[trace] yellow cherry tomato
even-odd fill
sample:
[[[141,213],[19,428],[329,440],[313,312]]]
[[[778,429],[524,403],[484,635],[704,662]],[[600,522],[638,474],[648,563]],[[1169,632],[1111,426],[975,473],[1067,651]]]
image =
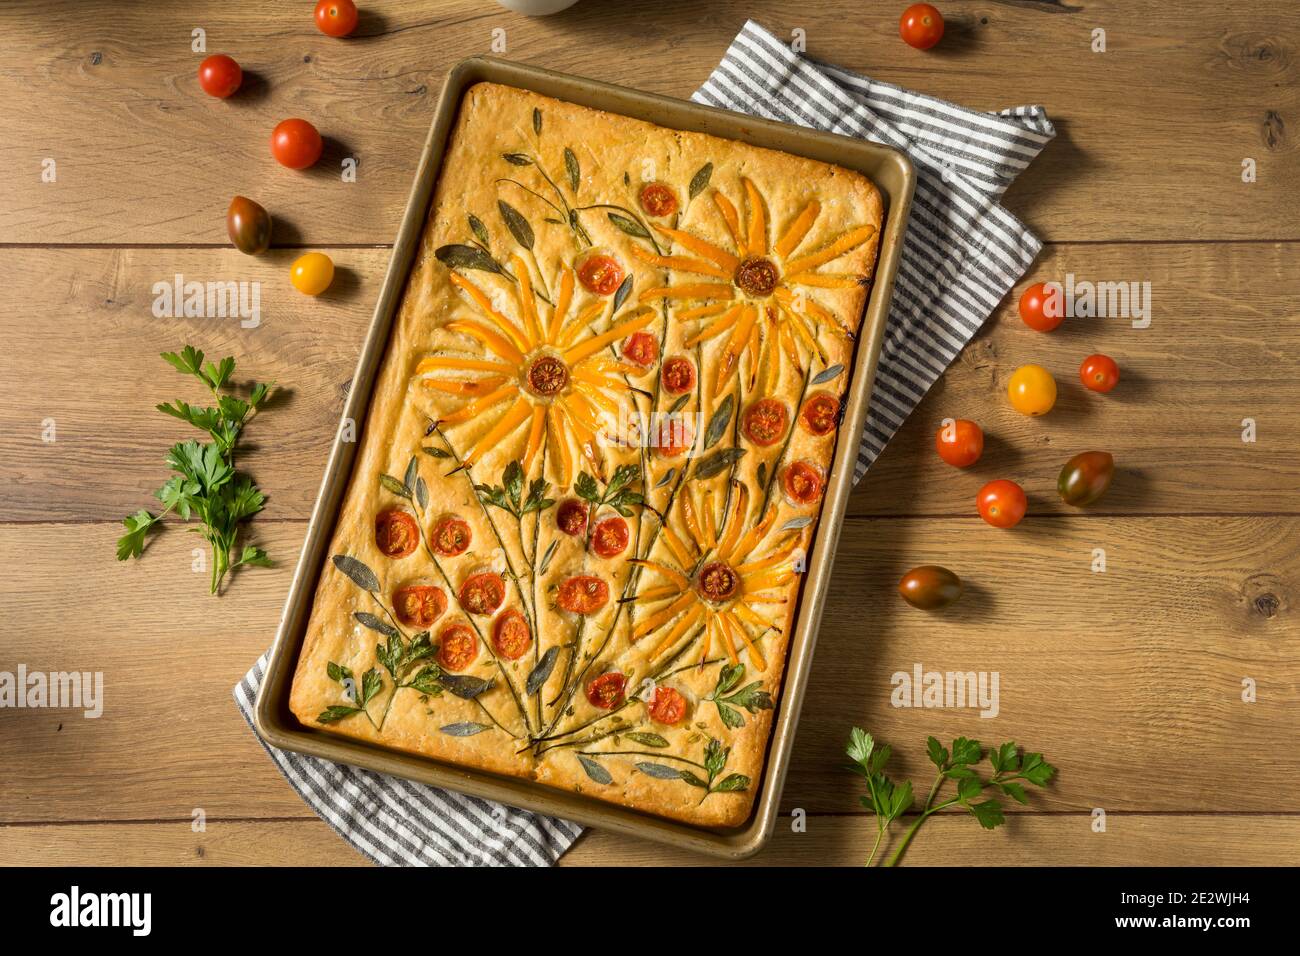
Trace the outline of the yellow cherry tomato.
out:
[[[312,252],[304,255],[295,260],[291,268],[291,282],[298,291],[305,294],[315,296],[324,292],[331,285],[334,275],[334,266],[331,259],[323,253]]]
[[[1056,383],[1050,373],[1041,366],[1031,364],[1020,367],[1012,375],[1008,384],[1008,396],[1011,403],[1016,410],[1025,415],[1036,416],[1042,415],[1050,411],[1056,401],[1057,393]]]

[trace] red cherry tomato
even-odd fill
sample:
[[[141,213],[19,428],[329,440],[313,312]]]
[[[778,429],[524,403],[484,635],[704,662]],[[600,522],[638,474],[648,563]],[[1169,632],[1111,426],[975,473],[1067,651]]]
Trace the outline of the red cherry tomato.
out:
[[[836,397],[826,392],[817,392],[810,396],[804,404],[799,416],[799,421],[804,430],[817,437],[828,435],[834,431],[838,423],[840,408],[840,402]]]
[[[607,296],[613,294],[623,282],[625,273],[618,261],[607,255],[597,254],[589,256],[578,268],[578,279],[585,288],[596,295]]]
[[[674,725],[680,722],[686,715],[687,703],[683,695],[678,691],[672,688],[660,686],[655,689],[654,697],[648,706],[648,711],[651,718],[658,723],[666,725]]]
[[[1005,479],[998,479],[988,483],[981,488],[977,496],[977,505],[980,515],[988,524],[1001,528],[1011,528],[1020,522],[1027,510],[1027,501],[1024,491],[1017,483]]]
[[[607,583],[594,575],[575,575],[562,582],[558,590],[557,603],[563,610],[580,615],[593,613],[605,605],[609,599],[609,587]]]
[[[471,664],[477,655],[478,643],[476,633],[465,623],[455,623],[447,626],[439,633],[439,648],[438,659],[441,666],[448,671],[455,672],[463,670]]]
[[[972,421],[959,419],[945,421],[937,433],[935,442],[938,454],[947,463],[956,467],[966,468],[978,461],[982,453],[984,445],[984,436],[979,426]]]
[[[418,545],[420,536],[417,522],[413,516],[404,511],[396,510],[384,510],[377,515],[375,527],[376,542],[381,553],[391,558],[403,558],[410,555]]]
[[[441,588],[435,586],[413,585],[400,588],[393,593],[393,603],[396,616],[404,625],[427,628],[445,612],[448,605],[447,597]]]
[[[286,167],[299,170],[309,168],[318,161],[323,150],[323,141],[317,129],[305,119],[292,118],[281,121],[275,128],[271,138],[271,151],[277,162]]]
[[[903,40],[911,46],[918,49],[928,49],[936,45],[943,36],[944,22],[942,15],[934,6],[924,3],[918,3],[908,7],[904,12],[900,20],[900,34]]]
[[[765,398],[754,403],[743,413],[742,430],[748,439],[756,445],[765,447],[773,445],[784,435],[788,425],[788,413],[784,404],[777,399]]]
[[[461,586],[458,596],[461,606],[470,614],[483,615],[490,614],[500,607],[505,598],[505,584],[503,578],[495,572],[482,572],[469,576]]]
[[[654,217],[661,217],[670,215],[678,209],[678,200],[674,191],[666,185],[658,182],[651,182],[642,187],[639,194],[639,201],[645,212]]]
[[[696,380],[695,366],[691,360],[683,356],[673,356],[664,361],[661,371],[661,377],[664,390],[670,394],[675,395],[685,394],[694,388]]]
[[[626,679],[622,673],[614,672],[600,675],[588,683],[586,687],[586,696],[593,705],[601,709],[612,710],[623,702]]]
[[[532,644],[532,638],[525,616],[517,609],[512,608],[501,613],[494,621],[492,636],[493,647],[501,658],[512,661],[521,658]]]
[[[596,553],[602,557],[609,558],[614,557],[622,553],[629,544],[630,534],[627,522],[622,517],[614,516],[599,521],[592,530],[592,546]]]
[[[217,54],[205,58],[201,63],[198,70],[199,83],[204,92],[211,96],[224,99],[234,94],[239,88],[242,82],[242,71],[235,59],[223,54]]]
[[[319,0],[315,7],[314,16],[316,25],[320,32],[331,37],[345,37],[351,34],[357,26],[358,12],[353,0]]]
[[[567,499],[559,505],[556,514],[556,522],[560,531],[570,536],[577,537],[585,533],[588,520],[588,505],[584,502],[577,499]]]
[[[1093,354],[1085,359],[1080,368],[1080,377],[1083,385],[1093,391],[1104,393],[1111,391],[1119,382],[1119,368],[1114,360],[1103,354]]]
[[[648,368],[653,365],[658,356],[658,341],[651,333],[639,330],[625,340],[622,349],[622,355],[631,362],[644,368]]]
[[[440,554],[449,557],[459,556],[469,548],[472,538],[472,533],[469,524],[459,517],[448,516],[439,520],[430,535],[430,542],[434,550]]]
[[[1032,329],[1041,332],[1050,332],[1060,325],[1064,317],[1060,293],[1054,296],[1049,293],[1045,283],[1038,283],[1027,288],[1022,295],[1019,304],[1019,313],[1024,323]]]
[[[669,459],[679,457],[689,451],[694,442],[694,433],[690,418],[675,414],[669,414],[659,418],[653,428],[652,444],[656,454],[662,458]]]
[[[808,460],[798,460],[783,468],[780,479],[783,491],[790,502],[797,506],[805,506],[816,502],[822,495],[825,485],[825,478],[822,469]]]

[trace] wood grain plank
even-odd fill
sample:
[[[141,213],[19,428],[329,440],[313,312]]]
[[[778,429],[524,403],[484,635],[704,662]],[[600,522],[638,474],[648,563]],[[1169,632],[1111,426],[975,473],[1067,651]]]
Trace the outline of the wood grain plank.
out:
[[[1287,783],[1300,773],[1300,756],[1291,744],[1300,732],[1300,659],[1294,654],[1300,593],[1299,518],[1171,518],[1029,519],[1012,534],[972,520],[852,519],[846,523],[783,805],[812,812],[855,812],[857,782],[842,770],[842,746],[850,725],[862,725],[897,748],[899,774],[929,780],[923,745],[926,734],[1017,740],[1061,767],[1060,784],[1033,798],[1035,810],[1300,811],[1300,799]],[[0,525],[0,564],[7,572],[0,598],[0,669],[103,671],[105,716],[90,721],[71,711],[0,709],[0,822],[185,819],[199,806],[211,816],[302,816],[309,813],[273,769],[235,710],[228,691],[270,642],[304,526],[297,523],[264,523],[258,536],[282,566],[237,577],[220,603],[207,596],[205,575],[190,571],[192,539],[176,531],[162,535],[138,563],[114,565],[109,557],[116,528],[100,525]],[[1000,714],[987,720],[971,709],[928,710],[891,707],[891,675],[920,663],[926,671],[998,671]],[[892,590],[903,569],[932,560],[951,566],[967,580],[968,594],[949,613],[930,615],[905,607]],[[1108,571],[1091,573],[1092,548],[1106,548]],[[1241,702],[1241,680],[1257,680],[1258,703]],[[1232,787],[1206,787],[1206,778],[1233,780]]]
[[[1065,6],[950,2],[947,35],[938,50],[922,55],[897,39],[897,8],[838,0],[793,8],[776,0],[672,0],[638,5],[584,3],[552,17],[528,19],[476,0],[388,0],[366,4],[358,35],[343,43],[317,34],[308,16],[294,7],[205,1],[178,6],[104,0],[10,0],[0,12],[0,92],[10,124],[0,154],[11,173],[0,179],[7,242],[225,242],[222,215],[232,193],[252,194],[273,211],[279,243],[391,242],[442,79],[453,62],[504,41],[506,57],[685,98],[704,81],[747,16],[786,38],[801,30],[811,55],[984,110],[1043,102],[1058,125],[1058,137],[1007,196],[1007,204],[1050,239],[1297,239],[1299,155],[1292,132],[1300,99],[1295,50],[1300,43],[1300,8],[1287,2],[1203,5],[1197,14],[1157,0]],[[322,164],[303,176],[276,167],[266,144],[274,123],[291,114],[313,119],[329,141]],[[197,88],[190,32],[205,28],[210,52],[232,52],[251,75],[246,90],[230,101],[214,102]],[[357,183],[342,183],[338,165],[346,155],[359,159]],[[1247,156],[1258,164],[1258,182],[1243,184],[1240,165]],[[57,183],[41,182],[42,161],[57,162]],[[1107,31],[1107,53],[1091,52],[1095,29]]]
[[[1061,464],[1077,451],[1100,447],[1113,452],[1122,472],[1098,513],[1296,512],[1300,494],[1300,419],[1294,413],[1294,383],[1300,375],[1300,244],[1051,246],[1035,276],[1152,283],[1152,324],[1142,330],[1121,319],[1074,319],[1047,336],[1026,329],[1008,301],[924,401],[849,500],[852,514],[972,514],[975,490],[992,477],[1011,477],[1024,482],[1036,514],[1073,512],[1058,500],[1053,487]],[[153,405],[179,397],[198,402],[202,389],[171,371],[156,355],[190,341],[212,354],[237,354],[240,377],[277,380],[287,391],[247,433],[253,448],[244,460],[270,496],[268,516],[300,518],[309,515],[388,254],[386,250],[337,251],[341,277],[327,296],[310,301],[284,281],[289,252],[251,260],[231,250],[0,249],[0,268],[26,277],[0,321],[0,380],[14,383],[0,412],[0,520],[113,520],[143,504],[165,476],[161,459],[168,443],[190,435],[188,427],[155,413]],[[178,272],[190,280],[261,282],[261,325],[245,329],[234,319],[174,319],[153,317],[154,283],[171,282]],[[1061,386],[1058,408],[1040,420],[1012,411],[1002,392],[1013,368],[1030,361],[1044,364]],[[948,415],[977,419],[989,434],[984,460],[966,472],[944,465],[933,452],[933,433]],[[1096,349],[1112,354],[1122,366],[1122,384],[1106,397],[1085,391],[1076,378],[1080,359]],[[1242,419],[1256,420],[1257,442],[1242,442]],[[43,441],[45,421],[54,420],[56,442]]]
[[[1300,847],[1300,817],[1279,815],[1155,815],[1109,814],[1104,833],[1092,832],[1090,815],[1021,814],[1002,829],[989,834],[967,819],[934,817],[907,853],[905,865],[1111,866],[1290,865]],[[364,866],[367,862],[320,820],[225,820],[209,818],[204,832],[193,833],[189,821],[60,825],[15,825],[0,827],[0,866],[57,865],[80,866]],[[856,866],[862,863],[874,838],[874,822],[862,817],[812,816],[804,833],[780,826],[766,849],[737,866]],[[604,831],[590,830],[560,860],[561,866],[712,866],[717,860]]]

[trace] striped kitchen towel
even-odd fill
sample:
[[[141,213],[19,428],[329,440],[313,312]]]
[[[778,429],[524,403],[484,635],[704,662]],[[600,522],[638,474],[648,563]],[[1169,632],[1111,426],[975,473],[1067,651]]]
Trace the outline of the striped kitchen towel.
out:
[[[1055,134],[1041,107],[1022,107],[995,114],[976,112],[797,55],[753,21],[747,23],[707,82],[693,97],[697,102],[897,146],[912,156],[919,180],[854,480],[859,479],[930,387],[1031,264],[1042,244],[996,202],[1002,191]],[[308,805],[371,862],[388,865],[546,865],[556,861],[582,832],[579,825],[375,773],[268,747],[272,760]],[[265,672],[264,656],[234,689],[236,703],[251,727],[253,706]]]
[[[1033,262],[1042,243],[997,201],[1003,191],[1056,134],[1042,107],[1024,106],[993,113],[978,112],[814,60],[796,52],[751,20],[734,39],[721,63],[692,98],[700,103],[898,147],[911,157],[917,173],[917,186],[854,479],[858,481],[925,394]]]

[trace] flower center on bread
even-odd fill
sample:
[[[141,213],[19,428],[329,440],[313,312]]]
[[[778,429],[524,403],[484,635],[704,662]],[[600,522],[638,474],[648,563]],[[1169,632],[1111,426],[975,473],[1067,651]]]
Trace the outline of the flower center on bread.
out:
[[[740,575],[726,563],[718,561],[707,564],[700,571],[697,584],[699,592],[706,600],[716,603],[725,602],[736,595],[740,586]]]
[[[774,291],[779,281],[779,273],[774,263],[765,257],[749,257],[742,261],[736,270],[734,277],[735,284],[748,295],[756,297],[767,297]]]
[[[570,377],[569,369],[561,359],[552,355],[541,355],[534,360],[527,369],[526,378],[529,389],[538,396],[551,397],[561,392],[568,386]]]

